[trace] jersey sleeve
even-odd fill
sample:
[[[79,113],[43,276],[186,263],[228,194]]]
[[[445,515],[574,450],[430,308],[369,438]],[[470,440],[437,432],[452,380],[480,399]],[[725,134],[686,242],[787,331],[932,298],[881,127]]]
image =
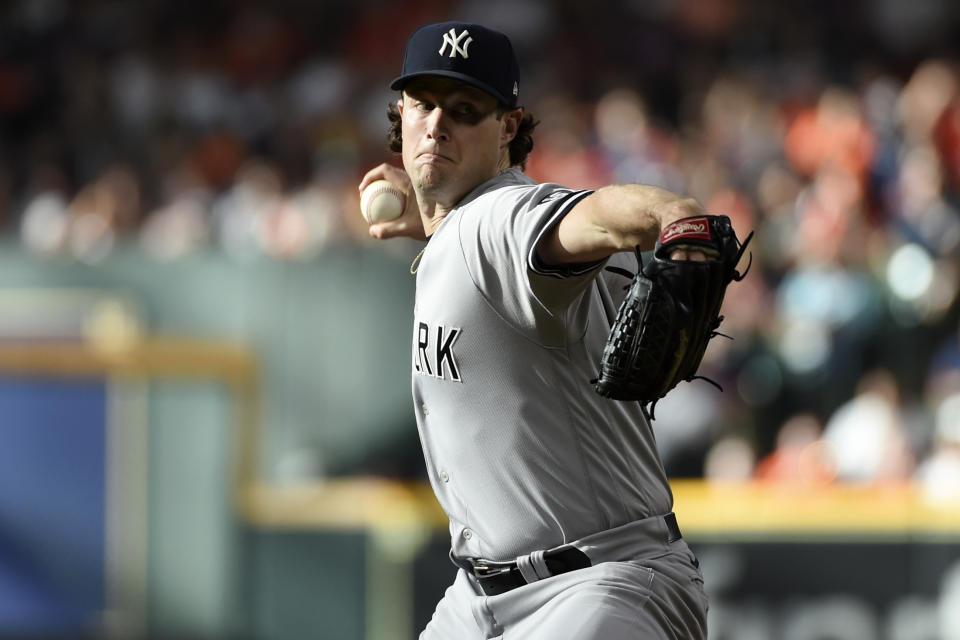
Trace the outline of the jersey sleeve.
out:
[[[555,334],[569,323],[571,306],[582,297],[605,260],[582,265],[554,266],[544,264],[537,258],[536,246],[574,206],[593,191],[571,189],[553,184],[531,184],[505,187],[486,194],[476,200],[460,220],[460,238],[464,257],[474,282],[490,303],[503,315],[523,328],[555,327]]]

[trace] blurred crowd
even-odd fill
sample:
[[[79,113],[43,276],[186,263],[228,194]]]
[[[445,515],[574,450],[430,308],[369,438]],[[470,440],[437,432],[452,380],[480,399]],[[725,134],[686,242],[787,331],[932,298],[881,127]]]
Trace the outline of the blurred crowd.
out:
[[[239,259],[311,260],[329,247],[369,243],[355,188],[365,170],[387,159],[385,106],[396,97],[386,87],[399,67],[406,36],[420,23],[451,18],[481,21],[512,35],[522,64],[521,100],[540,122],[527,170],[534,178],[584,188],[629,181],[657,184],[695,196],[712,212],[729,214],[742,237],[753,230],[751,275],[728,291],[721,330],[736,340],[714,339],[703,368],[726,392],[700,382],[684,383],[657,405],[655,426],[668,473],[730,481],[757,478],[773,482],[924,482],[933,497],[960,492],[960,66],[960,12],[950,0],[764,3],[760,0],[621,0],[601,13],[575,0],[367,2],[208,2],[20,0],[0,7],[0,231],[39,256],[96,263],[122,243],[135,243],[157,261],[177,260],[199,251],[223,251]]]

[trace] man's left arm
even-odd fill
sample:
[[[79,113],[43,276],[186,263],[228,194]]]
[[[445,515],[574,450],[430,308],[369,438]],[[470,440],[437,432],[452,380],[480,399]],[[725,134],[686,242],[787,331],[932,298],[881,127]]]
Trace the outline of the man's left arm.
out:
[[[642,251],[652,249],[662,228],[679,219],[704,214],[703,208],[695,199],[678,195],[660,187],[636,184],[606,186],[583,198],[540,241],[536,249],[538,258],[545,264],[559,265],[596,262],[620,251],[633,251],[638,245]],[[704,259],[699,255],[690,255],[678,250],[671,258],[676,259]]]

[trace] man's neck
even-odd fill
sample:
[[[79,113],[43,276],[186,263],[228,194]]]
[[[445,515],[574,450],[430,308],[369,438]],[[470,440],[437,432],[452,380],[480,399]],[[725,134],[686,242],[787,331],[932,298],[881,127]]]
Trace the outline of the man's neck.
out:
[[[452,208],[445,207],[437,203],[426,205],[420,202],[421,219],[424,227],[425,235],[428,237],[434,233]]]

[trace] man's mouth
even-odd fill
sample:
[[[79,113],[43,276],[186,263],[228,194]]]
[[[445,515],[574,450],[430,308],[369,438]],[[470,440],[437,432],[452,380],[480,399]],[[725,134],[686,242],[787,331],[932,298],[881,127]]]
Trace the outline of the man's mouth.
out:
[[[442,160],[452,162],[451,158],[443,154],[439,153],[435,151],[424,151],[419,154],[419,158],[423,159],[427,161],[433,161]]]

